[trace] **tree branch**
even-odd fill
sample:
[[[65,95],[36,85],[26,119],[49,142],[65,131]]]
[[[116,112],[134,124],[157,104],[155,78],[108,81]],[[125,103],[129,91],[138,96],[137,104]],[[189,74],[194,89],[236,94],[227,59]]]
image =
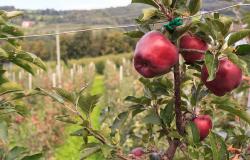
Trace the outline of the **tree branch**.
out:
[[[181,93],[180,86],[181,84],[180,77],[179,60],[174,67],[174,83],[175,89],[174,87],[175,92],[174,90],[175,106],[176,122],[176,127],[180,135],[184,135],[184,129],[183,116],[181,110],[181,98],[180,91]]]
[[[174,67],[174,88],[175,92],[174,94],[175,102],[175,106],[176,122],[176,126],[177,130],[180,135],[184,135],[185,131],[182,111],[181,110],[181,98],[180,91],[181,93],[180,87],[181,81],[179,65],[179,60]],[[169,141],[169,147],[165,154],[168,160],[172,160],[173,159],[176,152],[177,148],[180,144],[181,143],[179,139],[176,139]]]
[[[165,154],[165,155],[168,159],[169,160],[173,160],[175,154],[178,146],[180,145],[180,141],[178,139],[174,139],[173,142],[172,140],[168,149]]]

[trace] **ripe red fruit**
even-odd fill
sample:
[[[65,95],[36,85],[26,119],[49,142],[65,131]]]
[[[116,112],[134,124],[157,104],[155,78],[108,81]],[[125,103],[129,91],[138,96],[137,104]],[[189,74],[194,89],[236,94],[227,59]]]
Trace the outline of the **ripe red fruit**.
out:
[[[198,37],[196,36],[187,34],[187,35],[182,36],[180,40],[180,48],[183,49],[193,49],[205,51],[209,48],[208,47],[207,43]],[[204,54],[196,52],[182,52],[182,55],[186,62],[189,63],[193,63],[198,60],[203,60],[204,58]]]
[[[151,31],[143,36],[137,43],[134,55],[134,64],[135,68],[140,74],[146,78],[151,78],[157,76],[163,75],[169,71],[171,67],[177,63],[179,57],[178,52],[176,46],[161,33],[157,31]]]
[[[194,118],[194,120],[193,121],[196,126],[198,130],[200,135],[200,139],[201,141],[205,139],[208,135],[210,131],[212,128],[212,121],[209,115],[199,115],[198,117]]]
[[[242,80],[242,72],[240,68],[229,60],[225,58],[219,60],[219,64],[217,72],[214,80],[210,81],[207,81],[209,75],[207,69],[205,65],[202,68],[201,75],[201,79],[208,89],[217,96],[222,96],[231,91],[239,86]]]
[[[135,148],[130,152],[136,157],[141,157],[144,153],[144,152],[143,148],[139,147]]]

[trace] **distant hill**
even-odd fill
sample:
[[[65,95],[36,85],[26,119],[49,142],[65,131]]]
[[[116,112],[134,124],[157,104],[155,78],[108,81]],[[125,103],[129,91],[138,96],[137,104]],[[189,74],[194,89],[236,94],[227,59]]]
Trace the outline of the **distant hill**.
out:
[[[24,21],[30,21],[35,22],[35,27],[43,27],[48,25],[52,25],[59,24],[73,26],[82,25],[86,26],[105,25],[114,25],[129,24],[134,23],[134,19],[141,14],[141,10],[148,7],[147,5],[137,4],[133,4],[124,7],[110,8],[105,9],[87,10],[77,10],[59,11],[51,9],[41,10],[24,10],[24,16],[20,18],[15,20],[15,23],[20,24]],[[203,0],[204,3],[203,8],[205,10],[211,10],[227,6],[231,4],[231,3],[220,0]],[[9,10],[17,10],[12,6],[2,6],[0,9]],[[224,12],[224,13],[228,14],[232,14],[231,10],[229,10]]]

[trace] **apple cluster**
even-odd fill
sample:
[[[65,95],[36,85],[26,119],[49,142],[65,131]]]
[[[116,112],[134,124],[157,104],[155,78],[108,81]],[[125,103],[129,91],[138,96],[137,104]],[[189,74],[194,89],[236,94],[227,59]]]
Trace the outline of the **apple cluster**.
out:
[[[189,33],[181,37],[179,41],[179,49],[164,35],[160,32],[156,31],[151,31],[144,35],[137,43],[134,55],[134,66],[137,72],[146,78],[151,78],[159,76],[165,74],[170,71],[173,66],[179,61],[179,53],[180,50],[183,58],[187,64],[192,64],[198,61],[203,61],[205,57],[203,52],[206,52],[208,49],[208,45],[205,41],[198,37]],[[222,96],[236,88],[240,85],[242,78],[242,72],[240,68],[235,64],[226,58],[219,58],[218,68],[214,80],[208,81],[209,74],[206,65],[204,64],[201,71],[201,80],[204,84],[214,95],[218,96]],[[200,140],[203,140],[209,133],[212,127],[212,123],[211,118],[207,115],[201,115],[193,119],[193,121],[199,130],[200,136]]]

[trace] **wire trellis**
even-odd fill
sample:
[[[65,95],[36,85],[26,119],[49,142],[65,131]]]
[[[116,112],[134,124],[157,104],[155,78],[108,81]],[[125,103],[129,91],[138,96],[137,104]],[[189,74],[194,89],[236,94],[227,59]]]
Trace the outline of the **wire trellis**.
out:
[[[64,34],[74,33],[90,31],[99,30],[111,29],[124,28],[136,27],[140,25],[134,24],[128,24],[126,25],[110,26],[104,27],[100,27],[84,29],[75,30],[63,31],[54,33],[36,34],[29,35],[17,36],[12,36],[0,38],[0,40],[18,39],[25,38],[42,37],[48,36],[52,36]],[[182,17],[182,19],[189,19],[195,17],[218,12],[232,8],[242,6],[250,6],[250,4],[248,4],[238,3],[233,5],[221,8],[210,11],[205,12],[200,14],[198,14],[191,16],[186,17]],[[157,22],[159,23],[168,22],[166,21],[160,21],[162,22]]]

